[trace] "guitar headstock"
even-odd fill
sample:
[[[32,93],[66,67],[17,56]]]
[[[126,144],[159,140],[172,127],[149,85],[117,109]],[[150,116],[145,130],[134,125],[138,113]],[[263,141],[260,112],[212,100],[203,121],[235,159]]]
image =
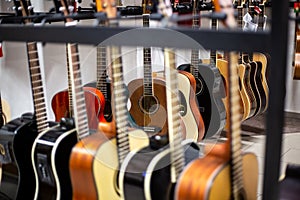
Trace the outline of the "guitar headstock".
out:
[[[27,17],[34,14],[33,11],[33,6],[31,4],[30,0],[18,0],[20,1],[14,0],[15,6],[16,6],[16,10],[21,11],[23,17]]]
[[[65,16],[67,16],[77,11],[77,4],[75,0],[60,0],[61,6],[59,9],[64,15]]]
[[[158,9],[158,13],[162,14],[165,17],[171,17],[173,13],[171,1],[170,3],[170,0],[159,0]]]
[[[113,18],[117,17],[117,5],[115,0],[96,0],[96,8],[97,12],[104,12],[106,13],[108,18]]]
[[[233,5],[232,0],[214,0],[213,2],[214,3],[215,11],[216,12],[222,12],[226,14],[227,16],[225,20],[223,22],[226,27],[231,28],[236,28],[237,25],[234,14],[234,9]]]

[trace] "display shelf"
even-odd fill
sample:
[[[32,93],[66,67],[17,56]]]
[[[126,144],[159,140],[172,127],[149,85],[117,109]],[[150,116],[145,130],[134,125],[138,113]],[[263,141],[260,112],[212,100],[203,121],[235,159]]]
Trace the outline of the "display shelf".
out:
[[[266,133],[267,137],[266,141],[265,156],[263,191],[263,200],[276,200],[279,196],[279,186],[278,182],[279,174],[282,136],[284,115],[285,86],[287,63],[288,20],[289,6],[289,1],[272,1],[272,13],[271,30],[268,32],[260,32],[254,33],[226,30],[212,31],[214,30],[196,30],[181,28],[172,28],[172,30],[185,34],[199,43],[205,48],[209,49],[247,51],[255,51],[268,53],[272,59],[270,61],[270,82],[269,86],[270,92],[270,97],[269,106],[266,123],[267,128]],[[53,25],[37,26],[11,25],[3,25],[0,25],[0,41],[36,41],[48,43],[60,43],[75,42],[81,44],[97,45],[110,37],[119,33],[133,29],[133,27],[104,28],[90,26],[70,27],[66,27]],[[112,41],[111,44],[117,45],[140,46],[155,46],[162,47],[166,46],[184,48],[193,48],[188,44],[182,43],[171,44],[166,41],[160,41],[156,39],[143,37],[145,29],[140,29],[140,33],[135,40],[130,41],[126,40],[121,41],[119,40]],[[158,37],[160,32],[166,30],[157,28],[152,30],[157,32]]]

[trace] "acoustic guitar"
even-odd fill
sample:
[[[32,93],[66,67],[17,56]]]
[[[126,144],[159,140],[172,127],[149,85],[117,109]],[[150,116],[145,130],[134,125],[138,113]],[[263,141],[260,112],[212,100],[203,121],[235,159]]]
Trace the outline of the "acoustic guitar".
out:
[[[49,127],[46,110],[44,91],[38,53],[37,42],[27,42],[26,45],[28,61],[30,80],[33,100],[34,114],[30,113],[25,113],[20,117],[7,122],[0,130],[0,147],[1,149],[0,162],[2,166],[2,174],[0,190],[1,196],[4,199],[33,199],[36,186],[34,176],[34,170],[31,161],[31,149],[35,139],[38,135],[40,133],[48,129]],[[14,1],[18,13],[22,14],[22,16],[27,17],[33,14],[33,8],[29,0],[21,0],[19,1]],[[30,19],[26,18],[23,23],[27,24],[32,23]]]
[[[84,92],[86,105],[88,116],[90,129],[97,130],[99,121],[106,121],[107,117],[109,120],[109,116],[104,116],[105,108],[108,109],[106,105],[105,97],[103,93],[98,88],[86,86],[84,88]],[[55,115],[55,119],[58,123],[61,118],[65,117],[69,118],[73,117],[72,93],[71,88],[71,83],[69,67],[68,68],[68,89],[61,91],[57,93],[53,96],[51,101],[52,109]],[[69,57],[68,53],[67,46],[66,47],[67,66],[69,66],[70,60],[69,62]],[[59,6],[61,5],[58,1],[55,5]],[[75,10],[73,12],[77,11],[75,6],[74,8]],[[105,93],[107,96],[107,92],[103,90]],[[59,10],[59,8],[56,9]]]
[[[264,91],[264,93],[263,93],[265,96],[261,98],[261,113],[263,113],[267,110],[268,106],[269,98],[269,90],[267,77],[268,65],[270,58],[268,54],[264,53],[255,52],[250,54],[250,59],[261,65],[261,81]],[[258,29],[260,31],[264,31],[266,26],[266,22],[265,7],[266,0],[265,0],[260,3],[261,4],[255,5],[254,4],[254,9],[256,6],[260,8],[260,12],[256,15],[258,15],[257,19]]]
[[[97,61],[96,65],[97,71],[97,78],[96,82],[92,82],[85,85],[87,87],[92,87],[98,89],[103,94],[105,101],[103,113],[104,119],[109,122],[113,121],[112,120],[111,96],[111,84],[109,78],[107,74],[108,61],[107,54],[107,47],[99,45],[98,45],[96,49],[96,55]],[[101,3],[101,1],[95,1],[96,11],[99,12],[104,12],[104,7]],[[107,25],[107,20],[102,20],[99,22],[99,26],[103,27]],[[101,122],[105,120],[100,120]]]
[[[207,138],[211,137],[216,134],[220,133],[225,125],[226,111],[224,105],[222,101],[222,79],[219,70],[215,66],[215,61],[210,64],[200,63],[199,56],[199,50],[195,49],[192,49],[191,56],[191,64],[184,64],[178,67],[179,70],[183,70],[191,73],[194,77],[196,81],[196,88],[195,92],[199,110],[203,119],[204,124],[205,128],[205,132],[204,137]],[[199,14],[197,3],[196,1],[193,1],[193,13],[192,28],[197,29],[200,27],[200,25],[198,13]],[[215,54],[211,53],[211,60],[215,60]]]
[[[151,49],[152,48],[143,48],[143,58],[144,74],[144,78],[136,79],[128,83],[128,88],[131,105],[129,112],[136,124],[142,127],[146,127],[147,132],[151,135],[157,134],[162,135],[166,135],[168,129],[167,122],[166,102],[165,93],[165,84],[163,80],[156,78],[152,77]],[[149,27],[149,14],[143,14],[143,27]],[[155,129],[159,128],[159,132],[150,131]]]
[[[268,89],[267,82],[263,83],[265,78],[261,77],[263,76],[263,69],[265,64],[266,58],[264,59],[260,59],[254,60],[253,57],[254,53],[250,52],[252,53],[243,53],[243,63],[247,63],[251,66],[250,81],[255,98],[257,102],[257,107],[254,116],[263,113],[266,108],[267,104]],[[250,1],[247,5],[246,3],[247,8],[238,8],[240,9],[238,15],[238,21],[241,27],[242,25],[242,21],[245,9],[247,11],[248,9],[248,12],[253,19],[254,23],[256,23],[255,20],[260,13],[257,13],[256,11],[258,7],[254,5],[254,3]],[[260,53],[255,53],[259,58],[264,55]],[[262,24],[263,22],[262,23],[258,21],[257,24]],[[256,69],[257,70],[252,70],[252,69]]]
[[[148,199],[146,200],[155,199],[172,199],[174,186],[180,173],[183,169],[184,165],[199,156],[199,152],[197,150],[197,144],[195,149],[188,144],[183,145],[182,140],[182,135],[180,123],[179,108],[179,103],[177,97],[178,93],[177,86],[177,71],[175,67],[175,55],[173,51],[169,49],[164,49],[165,63],[165,75],[166,87],[170,89],[166,90],[167,101],[168,121],[168,132],[167,139],[159,136],[153,136],[150,140],[150,145],[138,151],[131,151],[126,157],[121,167],[119,179],[120,189],[122,199]],[[190,158],[185,158],[184,150],[189,157]],[[165,140],[168,141],[166,144]]]
[[[228,113],[229,123],[229,128],[227,134],[227,141],[223,143],[207,145],[205,149],[206,155],[203,157],[192,161],[184,170],[181,174],[175,189],[175,199],[185,199],[183,200],[192,199],[248,199],[257,199],[258,164],[255,155],[250,153],[245,154],[241,152],[240,123],[241,119],[239,109],[240,106],[239,101],[239,88],[238,77],[236,69],[238,56],[232,51],[229,56],[228,75],[228,81],[229,79],[227,90],[228,99],[227,104],[230,109]],[[231,0],[224,0],[220,1],[214,1],[216,11],[220,10],[221,6],[227,14],[226,23],[231,25],[232,28],[235,28],[234,11]]]
[[[9,121],[10,121],[11,117],[10,108],[8,102],[3,99],[2,100],[1,93],[0,91],[0,128],[6,123]]]
[[[55,200],[64,199],[72,199],[72,189],[69,168],[69,160],[72,148],[77,143],[79,139],[83,138],[89,135],[88,118],[86,110],[85,97],[82,86],[78,48],[77,44],[69,43],[67,47],[69,63],[70,81],[72,85],[72,94],[73,112],[74,110],[73,118],[62,118],[59,124],[41,133],[33,143],[31,157],[34,168],[36,186],[34,199],[57,199]],[[68,2],[65,0],[61,0],[61,6],[60,11],[63,11],[64,16],[68,16],[72,11],[69,6],[75,2]],[[74,21],[70,18],[66,18],[66,26],[71,25],[75,25]]]
[[[122,60],[119,47],[113,46],[110,49],[112,61],[111,65],[112,69],[112,89],[113,93],[112,98],[113,102],[113,118],[112,122],[103,122],[99,123],[99,128],[100,132],[81,139],[73,148],[70,158],[70,170],[73,192],[73,199],[120,199],[118,179],[119,167],[124,160],[124,157],[132,150],[148,145],[148,137],[146,133],[139,129],[134,130],[134,129],[130,127],[130,121],[127,109],[127,99],[126,90],[123,78],[122,64]],[[108,19],[116,17],[116,5],[114,1],[101,1],[99,0],[95,3],[102,5],[106,5],[104,10],[107,14]],[[116,21],[110,20],[110,26],[116,25]]]

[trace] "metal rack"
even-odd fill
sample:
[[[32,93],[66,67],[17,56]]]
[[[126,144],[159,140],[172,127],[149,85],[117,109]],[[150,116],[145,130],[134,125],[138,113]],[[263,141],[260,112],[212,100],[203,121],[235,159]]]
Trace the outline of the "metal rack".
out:
[[[288,21],[289,1],[272,1],[272,15],[271,30],[268,32],[261,32],[255,33],[226,30],[221,30],[217,32],[212,30],[196,30],[180,28],[171,29],[184,34],[185,34],[196,41],[206,49],[256,51],[269,53],[272,58],[270,64],[271,68],[270,75],[270,98],[266,124],[267,128],[266,132],[267,136],[266,142],[263,189],[263,200],[276,200],[279,196],[279,186],[278,182],[280,162],[282,134],[284,117],[283,113],[284,109],[286,73],[287,53]],[[103,28],[88,26],[80,27],[44,26],[6,25],[2,24],[0,27],[0,41],[33,41],[53,43],[60,43],[75,42],[81,44],[87,44],[96,45],[100,43],[113,35],[133,29],[134,28]],[[174,46],[166,41],[160,41],[149,38],[142,37],[143,32],[142,28],[139,35],[136,35],[135,41],[121,40],[112,41],[112,45],[146,46],[150,45],[159,47],[170,46],[168,47],[193,48],[187,43],[179,43]],[[152,29],[154,34],[158,35],[165,29]]]

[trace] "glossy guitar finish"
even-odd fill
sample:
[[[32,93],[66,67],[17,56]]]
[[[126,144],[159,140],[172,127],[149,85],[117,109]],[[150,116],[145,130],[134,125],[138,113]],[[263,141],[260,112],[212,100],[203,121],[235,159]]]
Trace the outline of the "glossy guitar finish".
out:
[[[0,162],[2,166],[2,175],[1,182],[0,191],[3,196],[4,197],[0,196],[5,199],[4,196],[8,199],[25,199],[23,198],[31,199],[33,198],[35,189],[33,186],[35,186],[35,182],[33,168],[27,166],[31,166],[31,148],[33,144],[34,140],[38,134],[34,117],[31,113],[27,113],[18,118],[10,121],[6,124],[0,129],[0,148],[1,146]],[[23,164],[18,166],[17,163],[21,163]],[[20,171],[25,172],[27,173],[20,173]]]
[[[73,120],[70,118],[63,118],[60,124],[45,131],[38,136],[35,141],[32,147],[31,160],[32,158],[32,165],[34,166],[35,182],[36,186],[34,199],[56,200],[65,199],[72,199],[72,190],[69,171],[69,158],[71,151],[72,147],[77,143],[77,135]]]
[[[100,91],[95,88],[89,87],[84,87],[84,92],[85,98],[88,117],[89,121],[88,121],[90,129],[92,129],[97,130],[99,121],[105,121],[104,114],[104,109],[105,103],[106,103],[103,95]],[[66,117],[71,117],[70,112],[69,99],[69,95],[67,90],[63,91],[61,91],[56,94],[55,95],[52,99],[52,108],[54,112],[56,121],[60,121],[61,118]]]
[[[167,126],[166,100],[165,93],[165,85],[164,81],[156,78],[152,80],[152,88],[153,92],[151,96],[144,95],[144,88],[143,84],[144,80],[142,79],[136,79],[132,81],[128,84],[128,88],[131,105],[129,112],[135,122],[138,126],[150,128],[153,127],[158,127],[161,129],[158,135],[166,135],[168,127]]]
[[[262,106],[261,113],[263,113],[267,110],[269,102],[269,90],[267,78],[266,79],[267,67],[268,63],[266,55],[265,55],[261,53],[253,53],[253,60],[258,63],[258,64],[262,66],[258,68],[261,68],[261,81],[264,92],[265,98],[262,98],[262,103],[261,108]]]
[[[196,81],[196,97],[197,105],[203,119],[205,129],[206,129],[204,136],[206,139],[216,134],[220,133],[223,129],[225,125],[226,119],[226,110],[224,105],[222,101],[223,93],[226,93],[221,91],[221,86],[223,83],[220,73],[219,69],[214,66],[210,66],[205,64],[198,63],[198,73]],[[191,67],[189,64],[185,64],[178,67],[179,70],[190,72]],[[179,80],[179,86],[181,83]]]
[[[0,127],[1,127],[6,123],[11,120],[11,116],[9,104],[5,100],[1,98],[1,92],[0,94]]]

